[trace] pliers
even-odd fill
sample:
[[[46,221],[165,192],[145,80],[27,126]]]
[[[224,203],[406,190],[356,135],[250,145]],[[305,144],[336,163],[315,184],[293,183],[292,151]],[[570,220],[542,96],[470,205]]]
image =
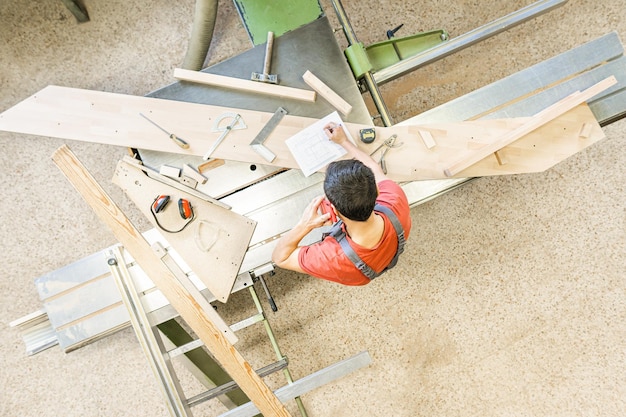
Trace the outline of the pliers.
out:
[[[385,158],[386,153],[392,148],[400,145],[395,146],[395,142],[397,138],[396,133],[386,140],[377,148],[370,154],[370,156],[374,154],[384,146],[387,147],[382,151],[379,163],[384,174],[388,174],[387,173]]]

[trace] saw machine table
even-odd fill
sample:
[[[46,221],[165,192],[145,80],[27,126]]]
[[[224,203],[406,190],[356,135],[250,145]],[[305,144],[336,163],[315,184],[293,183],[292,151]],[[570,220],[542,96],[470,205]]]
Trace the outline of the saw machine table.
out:
[[[468,120],[531,116],[578,90],[582,90],[610,76],[614,76],[619,83],[609,92],[601,94],[588,101],[589,108],[601,126],[622,118],[626,113],[626,59],[621,42],[615,32],[556,56],[443,105],[404,121],[401,125],[411,124],[446,123]],[[296,224],[304,208],[314,197],[322,194],[323,174],[318,173],[305,178],[299,170],[285,170],[270,166],[228,161],[215,161],[217,167],[204,172],[208,179],[205,184],[198,183],[197,189],[217,199],[235,212],[257,223],[232,292],[250,287],[252,279],[272,271],[271,257],[277,238]],[[272,72],[279,75],[280,85],[308,90],[302,76],[307,71],[311,71],[352,106],[352,110],[343,121],[371,125],[371,120],[351,71],[339,47],[326,17],[275,38]],[[321,118],[336,110],[321,97],[314,103],[274,98],[185,82],[177,82],[148,94],[152,97],[273,113],[281,106],[292,115]],[[264,60],[265,45],[259,45],[248,51],[203,71],[244,79],[250,78],[250,68],[257,68]],[[472,178],[416,181],[401,184],[412,206],[417,205],[463,184]],[[194,167],[206,162],[201,158],[139,149],[139,153],[145,165],[157,170],[164,165],[181,168],[186,164]],[[128,323],[118,310],[108,309],[111,316],[97,321],[101,327],[94,331],[73,333],[67,343],[75,348]],[[161,322],[175,316],[164,298],[150,301],[150,308]],[[14,322],[23,329],[47,327],[39,322],[52,311],[34,313]],[[63,335],[53,333],[44,343],[26,341],[27,349],[35,353],[57,343]],[[74,269],[101,257],[97,254],[68,268]],[[320,231],[306,238],[304,244],[320,238]],[[70,275],[68,271],[58,271],[48,276]],[[222,145],[229,144],[227,135]],[[40,294],[45,303],[46,294]],[[73,313],[84,315],[82,310]],[[80,283],[67,282],[72,286]]]
[[[312,198],[322,193],[322,175],[318,174],[306,178],[297,170],[284,170],[273,166],[224,161],[223,165],[204,172],[208,179],[206,183],[197,185],[197,189],[231,206],[234,211],[258,222],[243,267],[259,267],[269,263],[274,244],[272,239],[294,225],[302,210]],[[310,23],[276,38],[273,45],[272,72],[278,74],[280,85],[307,90],[311,89],[301,77],[307,71],[312,72],[340,96],[352,105],[352,111],[342,119],[347,122],[371,125],[372,121],[353,76],[326,17],[322,17]],[[180,81],[148,94],[152,97],[274,113],[281,106],[291,115],[321,118],[337,110],[320,96],[314,103],[272,97],[264,95],[206,86],[188,82]],[[255,68],[264,62],[265,45],[261,44],[243,53],[204,70],[209,73],[244,79],[250,79],[250,68]],[[195,167],[205,162],[201,158],[144,150],[137,150],[145,165],[156,168],[164,165],[179,167],[188,164]],[[220,146],[229,146],[227,135]],[[251,132],[250,141],[255,138]]]

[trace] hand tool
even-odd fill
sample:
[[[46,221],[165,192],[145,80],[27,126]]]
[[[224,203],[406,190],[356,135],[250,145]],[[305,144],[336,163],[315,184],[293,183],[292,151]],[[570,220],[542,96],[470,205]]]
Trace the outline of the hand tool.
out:
[[[242,127],[235,127],[239,125],[239,124],[243,124],[243,128],[247,127],[242,123],[241,117],[239,114],[229,114],[231,113],[221,116],[216,122],[216,127],[214,130],[222,131],[222,134],[216,141],[209,150],[203,157],[204,160],[208,160],[211,155],[224,139],[229,132],[234,129],[240,128]],[[223,129],[219,129],[219,122],[229,116],[233,116],[233,119],[230,124]]]
[[[394,147],[394,144],[397,137],[396,135],[392,135],[386,142],[385,140],[385,144],[387,144],[387,147],[382,151],[381,156],[379,163],[382,169],[384,174],[387,174],[387,171],[385,157],[386,153],[392,148]]]
[[[263,145],[264,142],[267,138],[280,122],[284,116],[288,113],[283,107],[279,107],[274,114],[261,130],[250,144],[251,148],[269,162],[272,162],[276,157],[276,155]]]
[[[373,128],[365,128],[359,130],[360,139],[362,142],[368,144],[373,143],[376,137],[375,129]]]
[[[253,72],[251,76],[251,80],[254,81],[276,84],[278,83],[278,76],[269,74],[270,70],[272,56],[272,52],[274,39],[274,33],[269,30],[267,37],[267,41],[265,55],[264,66],[263,73],[259,73]]]
[[[402,145],[402,143],[398,144],[399,145],[394,145],[395,139],[396,141],[397,136],[398,135],[394,134],[387,139],[372,152],[370,154],[371,157],[373,155],[384,146],[391,147],[398,147]]]
[[[142,117],[151,123],[165,133],[179,146],[184,149],[188,149],[189,148],[189,144],[181,138],[180,138],[173,133],[171,133],[166,130],[157,124],[142,113],[139,113]]]

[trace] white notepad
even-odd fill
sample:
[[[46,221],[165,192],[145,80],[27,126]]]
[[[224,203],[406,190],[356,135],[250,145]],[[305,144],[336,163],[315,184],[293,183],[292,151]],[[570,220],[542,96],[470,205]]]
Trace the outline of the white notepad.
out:
[[[323,130],[324,126],[332,121],[341,125],[342,119],[336,111],[319,120],[288,139],[285,142],[304,175],[308,177],[333,161],[338,159],[347,153],[343,147],[333,142],[328,138]],[[347,129],[344,129],[349,140],[354,141]]]

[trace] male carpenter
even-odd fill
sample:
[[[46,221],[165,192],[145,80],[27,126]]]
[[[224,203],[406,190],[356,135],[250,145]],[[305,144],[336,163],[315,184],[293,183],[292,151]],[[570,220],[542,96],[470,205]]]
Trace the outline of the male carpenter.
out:
[[[319,214],[320,207],[325,197],[317,197],[306,208],[299,222],[288,232],[280,238],[272,254],[272,261],[280,267],[346,285],[365,285],[389,267],[393,267],[403,249],[404,241],[409,237],[411,222],[408,200],[400,186],[386,176],[379,165],[368,155],[348,140],[342,126],[330,122],[323,128],[329,139],[342,146],[352,158],[333,162],[327,167],[324,185],[324,191],[334,213],[341,220],[334,228],[333,233],[317,243],[307,246],[298,246],[299,242],[312,230],[329,223],[330,213]]]

